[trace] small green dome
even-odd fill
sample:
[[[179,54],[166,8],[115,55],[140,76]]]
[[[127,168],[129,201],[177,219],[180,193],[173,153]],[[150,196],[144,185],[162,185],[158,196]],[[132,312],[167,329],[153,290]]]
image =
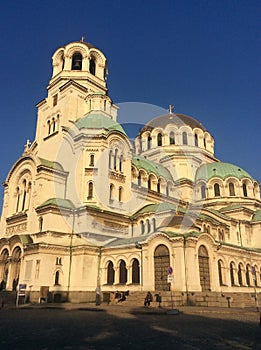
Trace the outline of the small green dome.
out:
[[[215,163],[205,164],[200,166],[197,171],[196,176],[196,181],[203,180],[208,181],[212,178],[216,177],[220,178],[224,180],[229,177],[235,177],[240,180],[243,178],[248,178],[253,181],[253,178],[246,171],[239,167],[235,165],[229,163],[217,162],[213,162]]]
[[[107,116],[103,114],[98,112],[94,112],[89,114],[84,117],[79,119],[75,122],[75,126],[80,130],[81,129],[106,129],[108,132],[113,131],[117,131],[127,136],[124,130],[121,125]]]
[[[158,177],[160,177],[160,176],[167,180],[172,180],[173,182],[173,179],[170,173],[166,168],[161,165],[147,159],[141,156],[134,156],[132,159],[132,163],[138,170],[142,168],[143,169],[149,173],[153,173],[154,174]]]

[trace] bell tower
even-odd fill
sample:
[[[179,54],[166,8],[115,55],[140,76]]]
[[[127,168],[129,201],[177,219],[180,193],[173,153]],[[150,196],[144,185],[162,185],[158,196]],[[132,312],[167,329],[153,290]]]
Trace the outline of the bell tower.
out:
[[[48,90],[52,90],[54,86],[60,86],[69,81],[73,80],[85,87],[88,91],[90,93],[98,92],[107,94],[106,77],[108,73],[107,66],[107,59],[101,51],[90,44],[83,41],[83,38],[82,41],[69,43],[69,44],[56,50],[52,58],[52,62],[53,70],[52,77],[47,88]]]
[[[38,117],[36,135],[37,145],[52,144],[52,149],[61,137],[62,127],[71,128],[73,122],[85,116],[89,113],[95,111],[101,112],[111,119],[116,120],[117,116],[117,108],[112,102],[108,94],[106,79],[108,73],[107,60],[103,53],[92,45],[83,40],[70,43],[57,49],[52,56],[52,75],[47,88],[47,97],[38,103]]]

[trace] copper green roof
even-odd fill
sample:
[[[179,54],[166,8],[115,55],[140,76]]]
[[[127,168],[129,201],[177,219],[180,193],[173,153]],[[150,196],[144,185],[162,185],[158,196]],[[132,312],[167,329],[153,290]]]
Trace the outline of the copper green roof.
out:
[[[253,178],[246,171],[239,167],[235,165],[228,163],[218,162],[214,162],[209,164],[205,164],[199,167],[196,173],[196,181],[203,180],[208,181],[212,178],[217,177],[223,180],[224,180],[229,177],[235,177],[240,180],[244,178],[248,178],[252,180],[253,182]]]
[[[254,221],[261,221],[261,210],[257,210],[254,215],[253,214],[252,221],[256,222]]]
[[[176,210],[176,205],[164,202],[163,203],[153,204],[149,204],[138,210],[133,216],[134,217],[138,216],[138,215],[151,213],[167,211],[168,210]]]
[[[52,198],[47,200],[46,201],[37,207],[37,209],[38,209],[49,206],[53,206],[61,208],[72,209],[74,209],[75,208],[73,203],[69,200],[68,199],[56,198]]]
[[[48,159],[44,159],[39,157],[39,159],[41,163],[41,165],[45,166],[52,169],[59,170],[63,171],[64,170],[61,164],[57,162],[46,160]]]
[[[121,125],[107,116],[101,113],[97,112],[93,112],[88,114],[84,117],[79,119],[74,123],[75,125],[79,130],[84,129],[103,129],[107,130],[107,132],[113,131],[117,131],[127,136]]]
[[[173,179],[170,173],[166,168],[161,165],[147,159],[140,156],[134,156],[132,159],[132,163],[138,170],[143,169],[149,173],[153,173],[154,174],[158,177],[162,177],[167,180],[172,180],[173,182]]]
[[[33,243],[33,241],[30,235],[26,234],[20,234],[19,237],[21,241],[24,245],[27,244]]]

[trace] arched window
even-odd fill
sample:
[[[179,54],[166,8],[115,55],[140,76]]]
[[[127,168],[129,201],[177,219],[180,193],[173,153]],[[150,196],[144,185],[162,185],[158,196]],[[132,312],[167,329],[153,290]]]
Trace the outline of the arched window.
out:
[[[166,195],[169,196],[169,183],[167,183],[166,188]]]
[[[123,156],[121,154],[119,162],[119,171],[122,172]]]
[[[245,183],[243,183],[243,194],[246,198],[248,196],[247,191],[247,187]]]
[[[22,211],[26,210],[25,209],[26,199],[27,192],[25,191],[27,190],[26,187],[26,180],[24,180],[23,183],[23,194],[22,207]]]
[[[96,74],[96,64],[94,58],[91,58],[90,60],[89,69],[91,74],[94,75]]]
[[[93,181],[89,182],[88,187],[88,199],[94,198],[93,197],[93,182],[91,182]]]
[[[113,184],[110,184],[109,195],[109,201],[112,201],[113,200],[113,196],[114,186]]]
[[[59,285],[59,281],[60,275],[59,271],[56,271],[55,276],[55,285]]]
[[[120,203],[121,202],[122,202],[123,188],[121,187],[119,187],[119,199],[118,197]]]
[[[138,176],[137,180],[138,178],[138,185],[141,186],[141,173],[139,172]]]
[[[145,227],[144,222],[142,219],[140,223],[141,227],[141,234],[144,234],[145,232]]]
[[[252,276],[255,286],[257,286],[257,276],[256,272],[257,270],[256,266],[252,266]]]
[[[157,192],[160,193],[161,189],[161,181],[159,178],[157,185]]]
[[[52,119],[52,132],[54,133],[56,130],[56,122],[54,116]]]
[[[134,259],[132,263],[132,283],[135,284],[139,284],[140,282],[140,274],[139,261],[136,259]]]
[[[151,147],[151,141],[152,139],[150,135],[148,135],[147,142],[147,149],[149,150]]]
[[[152,220],[153,226],[153,230],[155,233],[156,229],[156,219],[154,218]]]
[[[117,166],[117,159],[118,153],[118,149],[115,149],[114,158],[114,170],[116,170]]]
[[[43,228],[43,218],[41,215],[39,218],[39,232],[42,232]]]
[[[219,197],[220,195],[220,187],[218,183],[215,183],[214,186],[214,195],[215,197]]]
[[[171,144],[175,144],[175,136],[173,131],[171,131],[169,137],[170,146]]]
[[[48,135],[52,134],[51,133],[51,124],[50,120],[47,121],[48,131]]]
[[[94,154],[91,154],[90,157],[90,161],[89,166],[94,166]]]
[[[160,132],[157,136],[157,144],[158,146],[162,146],[162,135]]]
[[[151,177],[149,175],[148,182],[148,188],[150,191],[151,187]]]
[[[250,264],[247,264],[246,269],[246,282],[249,287],[251,284],[250,280],[251,268]]]
[[[183,131],[182,136],[183,145],[187,145],[188,143],[187,137],[187,133],[185,131],[184,133]]]
[[[112,167],[112,161],[113,155],[112,154],[112,150],[110,150],[109,155],[109,169],[113,168]]]
[[[16,214],[19,210],[19,206],[20,198],[20,191],[19,187],[17,187],[16,192],[17,199],[16,204]]]
[[[72,65],[71,69],[74,70],[82,70],[82,57],[81,53],[77,53],[79,52],[75,53],[74,53],[72,57]]]
[[[235,188],[233,183],[231,181],[229,184],[229,195],[231,196],[235,196]]]
[[[222,285],[223,285],[223,279],[222,270],[222,266],[223,264],[221,260],[218,260],[218,268],[219,284]]]
[[[232,262],[230,262],[230,274],[231,286],[234,286],[235,285],[234,270],[234,263]]]
[[[127,280],[127,271],[126,264],[124,260],[122,260],[120,261],[119,272],[119,283],[122,284],[126,284]]]
[[[240,263],[238,266],[238,282],[241,287],[243,285],[242,270],[242,266]]]
[[[206,139],[205,137],[203,141],[204,143],[204,147],[206,150]]]
[[[201,199],[205,199],[206,197],[206,185],[204,184],[202,185],[201,186]]]
[[[147,228],[147,233],[149,233],[151,229],[150,223],[149,219],[146,220]]]
[[[194,136],[194,142],[196,147],[198,147],[198,136],[196,133]]]
[[[224,231],[220,229],[218,229],[218,237],[219,241],[224,241]]]
[[[108,264],[107,271],[107,283],[108,285],[112,285],[114,282],[115,273],[112,261],[111,260]]]

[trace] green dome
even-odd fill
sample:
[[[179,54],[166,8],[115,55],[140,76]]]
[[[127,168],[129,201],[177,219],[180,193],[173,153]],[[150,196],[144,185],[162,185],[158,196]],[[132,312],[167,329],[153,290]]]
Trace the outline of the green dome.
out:
[[[97,112],[98,113],[91,113],[82,118],[78,119],[75,123],[75,125],[79,130],[82,129],[106,129],[108,132],[113,131],[117,131],[127,136],[121,125],[107,116],[101,113]]]
[[[205,164],[199,167],[196,174],[196,181],[203,180],[208,181],[212,178],[216,177],[220,178],[224,180],[229,177],[235,177],[240,180],[243,178],[248,178],[252,180],[253,182],[253,178],[246,171],[239,167],[235,165],[229,163],[217,162],[213,162],[215,163]]]

